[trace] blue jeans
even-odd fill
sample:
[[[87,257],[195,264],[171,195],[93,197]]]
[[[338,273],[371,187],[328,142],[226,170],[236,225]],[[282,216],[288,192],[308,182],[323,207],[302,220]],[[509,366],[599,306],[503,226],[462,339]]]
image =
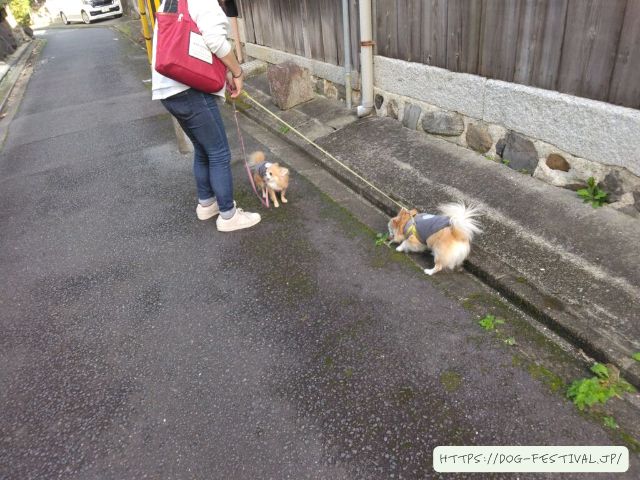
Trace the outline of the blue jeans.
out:
[[[199,202],[205,206],[212,204],[216,198],[221,212],[229,212],[234,209],[233,196],[233,186],[231,170],[231,155],[224,126],[217,103],[217,96],[203,93],[193,89],[189,89],[160,101],[164,106],[177,120],[186,134],[192,142],[194,147],[194,161],[193,170],[196,182]]]

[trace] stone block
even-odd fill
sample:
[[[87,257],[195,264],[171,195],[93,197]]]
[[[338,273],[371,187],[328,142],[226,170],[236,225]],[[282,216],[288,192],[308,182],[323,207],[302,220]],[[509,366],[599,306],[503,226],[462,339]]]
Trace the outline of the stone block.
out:
[[[472,124],[474,123],[468,125],[466,136],[467,145],[474,150],[485,154],[491,147],[493,143],[491,135],[489,133],[487,126],[482,124]]]
[[[498,156],[502,157],[503,155],[506,144],[506,138],[503,137],[498,140],[495,147],[496,153]]]
[[[462,134],[464,130],[464,122],[463,117],[459,113],[443,111],[426,112],[422,120],[422,126],[425,131],[432,134],[444,136],[458,136]]]
[[[508,166],[513,169],[524,173],[533,174],[538,164],[538,156],[537,151],[533,143],[528,139],[514,132],[509,132],[506,139],[506,143],[503,154],[503,158],[508,161]]]
[[[388,116],[394,119],[398,119],[398,106],[396,101],[392,99],[388,102],[387,107],[387,116]]]
[[[421,109],[419,106],[411,104],[407,104],[404,111],[402,123],[406,127],[415,131],[421,114]]]
[[[375,106],[376,110],[380,110],[384,101],[384,97],[382,95],[378,94],[376,94],[375,97]]]
[[[638,153],[640,149],[640,110],[618,106],[607,103],[542,89],[495,80],[487,80],[484,95],[485,102],[482,119],[488,123],[499,124],[511,129],[515,129],[531,138],[539,139],[575,156],[612,165],[624,167],[636,175],[640,175],[640,163]]]
[[[546,163],[549,168],[553,170],[557,170],[567,172],[570,170],[571,166],[563,156],[556,153],[551,153],[547,158]]]
[[[339,98],[338,89],[337,90],[335,83],[334,85],[331,81],[325,80],[324,81],[324,95],[328,98],[333,99],[337,99]]]
[[[623,180],[619,172],[614,170],[607,174],[599,186],[603,190],[608,193],[608,201],[611,203],[616,202],[620,200],[625,191],[623,184]]]
[[[312,87],[314,92],[319,95],[324,95],[324,80],[314,76],[311,76],[312,82]]]
[[[286,62],[276,65],[272,65],[268,67],[267,74],[271,95],[276,105],[282,110],[286,110],[313,99],[314,95],[310,72],[292,62]]]
[[[640,211],[640,191],[635,191],[633,192],[634,204],[635,208],[639,211]]]

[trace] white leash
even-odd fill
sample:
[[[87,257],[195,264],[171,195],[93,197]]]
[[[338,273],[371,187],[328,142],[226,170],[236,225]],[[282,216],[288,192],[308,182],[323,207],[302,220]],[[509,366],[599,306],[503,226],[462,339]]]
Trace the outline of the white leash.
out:
[[[290,124],[283,120],[257,101],[244,90],[243,95],[256,105],[256,106],[267,113],[303,139],[308,143],[313,146],[335,162],[347,171],[353,175],[377,192],[401,208],[408,209],[404,205],[391,197],[386,193],[339,160],[329,152],[307,137]]]

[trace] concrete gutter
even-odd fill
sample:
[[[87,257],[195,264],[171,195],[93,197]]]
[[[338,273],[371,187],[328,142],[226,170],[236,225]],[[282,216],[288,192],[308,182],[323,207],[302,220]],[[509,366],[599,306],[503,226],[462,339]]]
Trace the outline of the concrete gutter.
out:
[[[3,109],[10,94],[23,69],[27,59],[38,41],[32,40],[19,46],[13,54],[9,56],[8,61],[0,63],[0,112]]]
[[[32,69],[28,62],[35,48],[43,43],[42,40],[35,39],[27,43],[21,45],[12,56],[9,57],[9,63],[2,65],[0,72],[1,76],[0,83],[0,112],[4,115],[0,120],[0,147],[2,147],[7,137],[9,127],[18,109],[23,92],[21,85],[28,83],[29,75],[23,75],[23,71]],[[8,101],[12,98],[11,102]]]
[[[430,211],[439,203],[456,198],[478,201],[484,190],[503,188],[504,201],[524,223],[535,199],[549,211],[549,224],[536,224],[533,218],[524,226],[508,218],[494,206],[485,204],[489,213],[484,221],[485,233],[473,247],[465,268],[595,360],[616,365],[628,381],[640,388],[640,364],[631,359],[633,352],[640,351],[639,318],[640,304],[633,277],[624,278],[624,265],[632,261],[633,251],[627,251],[637,240],[636,224],[625,228],[626,217],[611,209],[592,212],[573,198],[573,193],[553,187],[495,164],[474,153],[430,136],[401,127],[390,119],[374,118],[341,122],[337,128],[327,127],[328,122],[306,115],[302,106],[289,111],[276,113],[304,128],[315,130],[319,144],[360,172],[371,172],[366,176],[386,192],[391,192],[402,202]],[[306,152],[320,165],[389,215],[395,214],[396,206],[292,133],[284,133],[279,123],[260,111],[249,108],[243,113]],[[562,225],[573,239],[565,250],[551,230],[554,212],[559,214],[562,206],[575,204],[574,223]],[[447,171],[446,162],[465,162],[465,178],[454,178],[454,186],[438,182],[437,172]],[[611,255],[620,254],[611,264],[599,269],[593,256],[603,244]],[[251,87],[258,83],[249,79],[247,90],[261,103],[277,111],[266,92]],[[427,157],[435,170],[428,175],[418,167]],[[592,238],[584,238],[593,223],[603,229]],[[360,144],[371,144],[368,154],[358,155],[349,152],[359,151]],[[522,197],[521,212],[509,202],[518,202],[517,195]],[[384,143],[386,150],[380,148],[376,141]],[[607,234],[614,234],[607,245]]]

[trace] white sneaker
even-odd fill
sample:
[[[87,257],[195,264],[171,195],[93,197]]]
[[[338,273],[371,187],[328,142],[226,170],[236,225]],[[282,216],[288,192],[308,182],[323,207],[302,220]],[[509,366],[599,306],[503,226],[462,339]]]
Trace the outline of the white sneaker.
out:
[[[200,220],[206,220],[212,218],[220,213],[219,206],[216,200],[214,203],[206,207],[202,206],[203,205],[198,204],[196,210],[197,218]],[[236,204],[234,200],[234,208]]]
[[[220,216],[216,221],[218,231],[227,232],[248,228],[253,226],[260,222],[261,218],[260,214],[256,213],[245,212],[240,208],[236,208],[234,216],[229,219],[225,219]]]
[[[219,207],[217,201],[210,205],[205,207],[199,204],[197,206],[196,210],[197,218],[200,220],[206,220],[220,213]]]

